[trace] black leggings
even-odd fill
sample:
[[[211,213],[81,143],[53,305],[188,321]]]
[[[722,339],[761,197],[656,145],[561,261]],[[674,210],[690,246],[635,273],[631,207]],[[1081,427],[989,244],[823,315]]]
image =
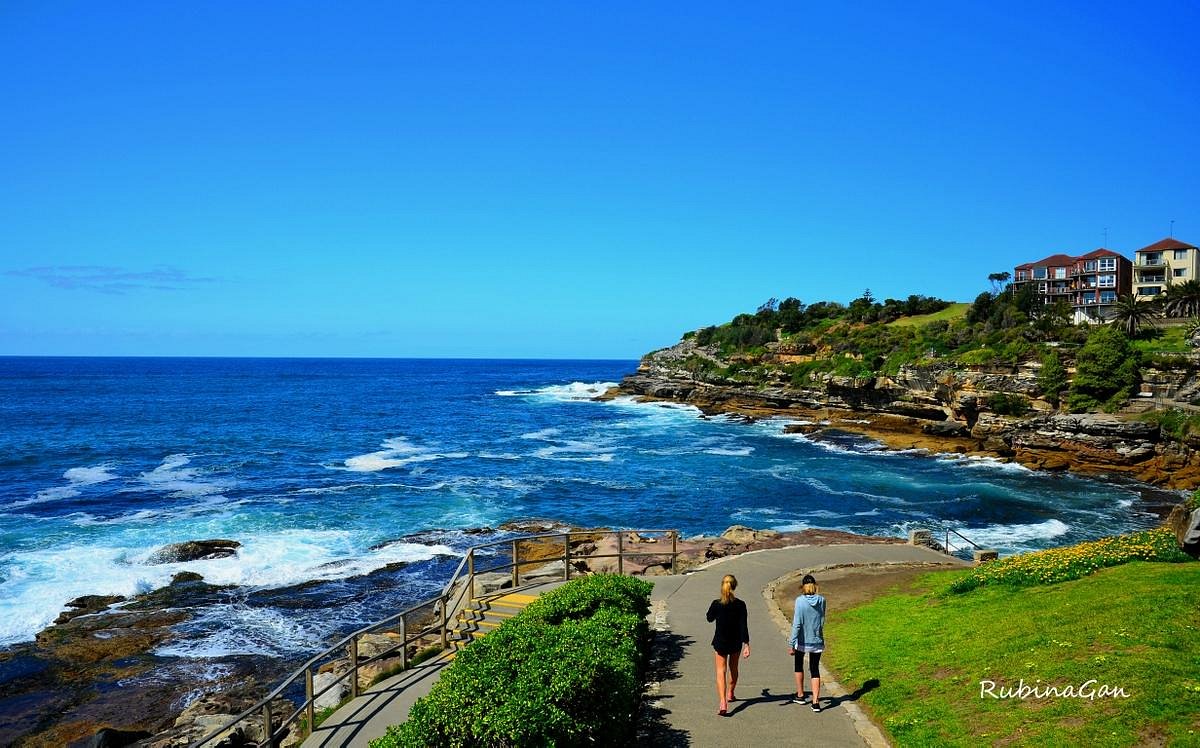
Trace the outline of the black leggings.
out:
[[[819,664],[822,652],[809,652],[809,678],[819,678]],[[797,650],[794,654],[794,672],[799,673],[804,673],[803,662],[804,652]]]

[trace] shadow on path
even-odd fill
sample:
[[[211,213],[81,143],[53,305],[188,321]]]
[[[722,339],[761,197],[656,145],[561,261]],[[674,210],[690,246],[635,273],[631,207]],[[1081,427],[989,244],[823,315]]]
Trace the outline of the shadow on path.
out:
[[[867,680],[853,692],[834,697],[822,698],[822,702],[828,702],[828,707],[835,707],[845,702],[856,702],[866,693],[879,687],[881,684],[877,678],[872,678]]]
[[[791,700],[794,694],[790,693],[782,694],[772,694],[769,689],[763,688],[760,696],[747,699],[740,699],[730,703],[730,707],[728,711],[728,716],[732,717],[754,705],[769,703],[773,702],[779,705],[787,705]]]
[[[672,727],[667,719],[670,711],[665,702],[673,697],[654,693],[646,693],[642,699],[640,724],[636,745],[645,747],[686,748],[692,745],[690,737],[686,731]],[[666,631],[654,632],[645,681],[649,683],[658,684],[679,678],[678,664],[682,659],[686,650],[693,642],[692,638]]]

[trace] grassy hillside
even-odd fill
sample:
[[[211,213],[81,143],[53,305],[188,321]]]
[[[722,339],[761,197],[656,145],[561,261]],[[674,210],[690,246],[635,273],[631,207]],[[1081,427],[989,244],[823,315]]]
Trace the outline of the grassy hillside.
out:
[[[964,318],[971,304],[963,302],[954,302],[944,309],[933,313],[899,318],[889,324],[896,326],[917,326],[939,321],[952,322]]]
[[[1135,561],[1072,581],[1025,588],[991,584],[962,594],[947,593],[948,584],[971,572],[940,572],[924,576],[907,592],[889,595],[831,617],[827,625],[828,662],[848,689],[859,689],[871,680],[879,683],[860,698],[898,746],[1059,745],[1116,746],[1145,745],[1200,745],[1200,564]],[[1128,698],[981,698],[981,681],[994,681],[993,694],[1001,688],[1016,688],[1022,679],[1028,687],[1080,687],[1089,681],[1126,691]]]

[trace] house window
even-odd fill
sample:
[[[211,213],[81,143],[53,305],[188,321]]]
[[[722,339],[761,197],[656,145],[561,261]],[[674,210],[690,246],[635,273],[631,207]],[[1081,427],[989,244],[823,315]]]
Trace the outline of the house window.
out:
[[[1088,260],[1090,261],[1085,261],[1084,266],[1085,271],[1097,271],[1097,262],[1094,260]]]
[[[1103,258],[1099,260],[1099,270],[1104,271],[1116,271],[1116,258],[1109,258]]]
[[[1028,271],[1024,270],[1020,270],[1016,272],[1016,280],[1021,281],[1028,280],[1029,276]]]
[[[1047,278],[1047,269],[1044,267],[1034,267],[1033,270],[1033,278],[1041,280]]]
[[[1102,291],[1100,295],[1100,303],[1111,303],[1115,302],[1117,296],[1116,291]]]
[[[1099,278],[1099,287],[1116,287],[1116,275],[1101,275]]]
[[[1144,286],[1139,288],[1139,295],[1150,296],[1158,296],[1161,292],[1161,286]]]
[[[1054,279],[1066,279],[1066,268],[1062,267],[1058,267],[1054,269]]]
[[[1173,276],[1177,278],[1185,276],[1187,272],[1186,268],[1178,268],[1173,270]]]
[[[1187,260],[1187,250],[1181,249],[1175,249],[1173,257],[1176,260]]]
[[[1043,282],[1038,284],[1038,291],[1044,295],[1047,291],[1047,283]]]

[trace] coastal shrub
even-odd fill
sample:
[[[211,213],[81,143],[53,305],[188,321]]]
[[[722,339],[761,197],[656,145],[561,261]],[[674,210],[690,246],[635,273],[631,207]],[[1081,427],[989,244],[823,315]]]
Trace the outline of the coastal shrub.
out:
[[[1060,403],[1062,391],[1067,388],[1068,382],[1067,372],[1057,352],[1051,350],[1042,358],[1042,365],[1037,378],[1038,386],[1047,402],[1057,408]]]
[[[647,641],[646,615],[651,585],[646,581],[612,575],[597,575],[578,579],[544,595],[515,617],[460,652],[428,694],[413,705],[406,723],[390,727],[384,736],[371,743],[372,748],[443,746],[517,746],[626,745],[632,741],[636,728],[636,710]]]
[[[1139,380],[1139,354],[1131,345],[1129,339],[1117,325],[1099,325],[1090,331],[1086,342],[1079,352],[1076,364],[1076,373],[1071,386],[1068,404],[1072,413],[1103,409],[1114,410],[1130,397]]]
[[[1200,414],[1187,412],[1177,409],[1169,409],[1158,411],[1150,411],[1140,415],[1138,419],[1158,424],[1163,435],[1178,441],[1182,441],[1192,434],[1200,434]]]
[[[988,406],[991,411],[999,415],[1016,416],[1022,416],[1029,412],[1030,406],[1028,399],[1022,395],[1006,393],[997,393],[988,398]]]
[[[1081,578],[1100,569],[1139,560],[1165,562],[1185,562],[1193,560],[1180,549],[1174,534],[1169,528],[1161,528],[1124,535],[1107,537],[1071,546],[1021,554],[982,564],[949,585],[948,592],[963,593],[987,585],[1003,585],[1022,587],[1051,584]]]

